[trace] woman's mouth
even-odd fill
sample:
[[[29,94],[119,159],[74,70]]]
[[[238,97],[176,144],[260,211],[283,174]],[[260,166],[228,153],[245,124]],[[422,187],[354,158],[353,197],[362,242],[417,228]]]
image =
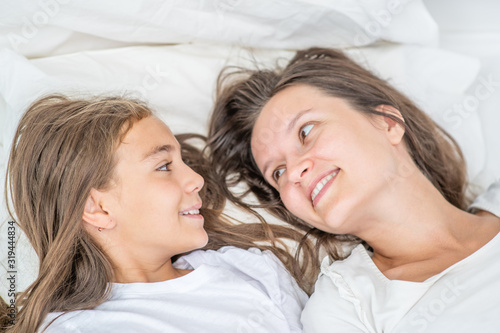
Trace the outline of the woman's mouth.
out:
[[[329,187],[330,182],[331,183],[338,173],[340,169],[336,169],[319,180],[311,193],[311,201],[313,202],[313,206],[315,206],[317,202],[320,198],[321,197],[323,192],[321,191],[324,189],[326,190],[325,186]],[[320,195],[319,197],[317,196]],[[317,199],[316,201],[314,200]]]

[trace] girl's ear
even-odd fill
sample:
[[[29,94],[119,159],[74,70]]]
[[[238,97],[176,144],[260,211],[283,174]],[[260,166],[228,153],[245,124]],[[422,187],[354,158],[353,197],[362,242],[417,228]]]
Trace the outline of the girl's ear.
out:
[[[91,189],[90,193],[87,199],[82,217],[85,224],[89,227],[94,228],[100,231],[113,228],[117,224],[111,218],[108,213],[103,207],[101,203],[103,198],[105,194],[102,192],[95,189]]]
[[[380,121],[387,136],[391,144],[395,145],[399,144],[402,140],[405,132],[405,128],[401,124],[394,120],[388,117],[380,116]],[[404,122],[404,119],[401,114],[399,110],[391,106],[387,105],[378,105],[375,110],[383,113],[398,117],[400,119]]]

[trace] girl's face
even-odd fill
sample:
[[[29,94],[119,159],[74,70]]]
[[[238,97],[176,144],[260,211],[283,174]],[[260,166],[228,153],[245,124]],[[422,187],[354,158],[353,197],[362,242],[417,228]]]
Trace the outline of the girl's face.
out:
[[[388,182],[397,172],[397,156],[402,149],[395,149],[394,134],[389,133],[386,117],[367,116],[355,110],[344,100],[328,96],[317,89],[306,85],[298,85],[287,88],[276,95],[266,104],[258,118],[253,130],[251,143],[252,153],[258,167],[268,182],[278,190],[284,204],[293,214],[323,231],[340,234],[356,234],[360,226],[355,221],[366,221],[365,215],[371,208],[376,209],[377,199],[386,190]]]
[[[156,255],[167,257],[202,247],[207,243],[208,237],[203,227],[204,220],[198,211],[203,204],[198,194],[204,183],[203,178],[187,166],[182,160],[179,144],[167,126],[158,118],[151,116],[136,122],[126,135],[116,151],[117,164],[115,168],[114,185],[107,194],[104,208],[109,212],[110,218],[116,222],[115,231],[120,242],[139,255],[148,255],[141,260],[147,261]]]

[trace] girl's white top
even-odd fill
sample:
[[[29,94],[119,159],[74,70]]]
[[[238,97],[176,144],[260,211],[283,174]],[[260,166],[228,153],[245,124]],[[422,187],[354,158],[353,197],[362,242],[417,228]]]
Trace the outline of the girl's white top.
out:
[[[76,311],[62,315],[48,327],[47,332],[142,332],[146,333],[163,332],[301,332],[300,315],[308,296],[302,291],[278,259],[271,252],[262,252],[257,249],[244,250],[232,247],[225,247],[217,251],[196,251],[180,258],[173,266],[184,269],[194,269],[194,271],[180,278],[156,283],[112,283],[111,299],[91,310]],[[51,313],[44,322],[43,327],[61,313]]]
[[[316,284],[315,291],[306,305],[302,317],[304,332],[340,332],[344,333],[357,332],[400,333],[421,332],[432,333],[455,332],[472,332],[491,333],[500,331],[500,233],[489,242],[470,256],[423,282],[413,282],[397,280],[390,280],[383,275],[371,259],[371,254],[361,245],[355,247],[349,257],[344,260],[332,262],[327,258],[322,261],[321,272]],[[500,182],[496,182],[487,192],[476,199],[471,208],[487,210],[500,217]]]

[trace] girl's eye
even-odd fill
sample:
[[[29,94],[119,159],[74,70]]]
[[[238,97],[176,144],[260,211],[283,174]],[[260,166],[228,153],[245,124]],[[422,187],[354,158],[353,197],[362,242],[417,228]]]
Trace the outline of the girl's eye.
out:
[[[307,124],[303,126],[302,126],[299,131],[299,137],[302,142],[303,142],[314,126],[314,124]]]
[[[277,184],[277,181],[278,183],[279,178],[283,173],[285,170],[285,168],[280,168],[276,169],[273,173],[273,178]]]
[[[173,162],[169,162],[156,169],[158,171],[171,171],[170,166],[172,163]]]

